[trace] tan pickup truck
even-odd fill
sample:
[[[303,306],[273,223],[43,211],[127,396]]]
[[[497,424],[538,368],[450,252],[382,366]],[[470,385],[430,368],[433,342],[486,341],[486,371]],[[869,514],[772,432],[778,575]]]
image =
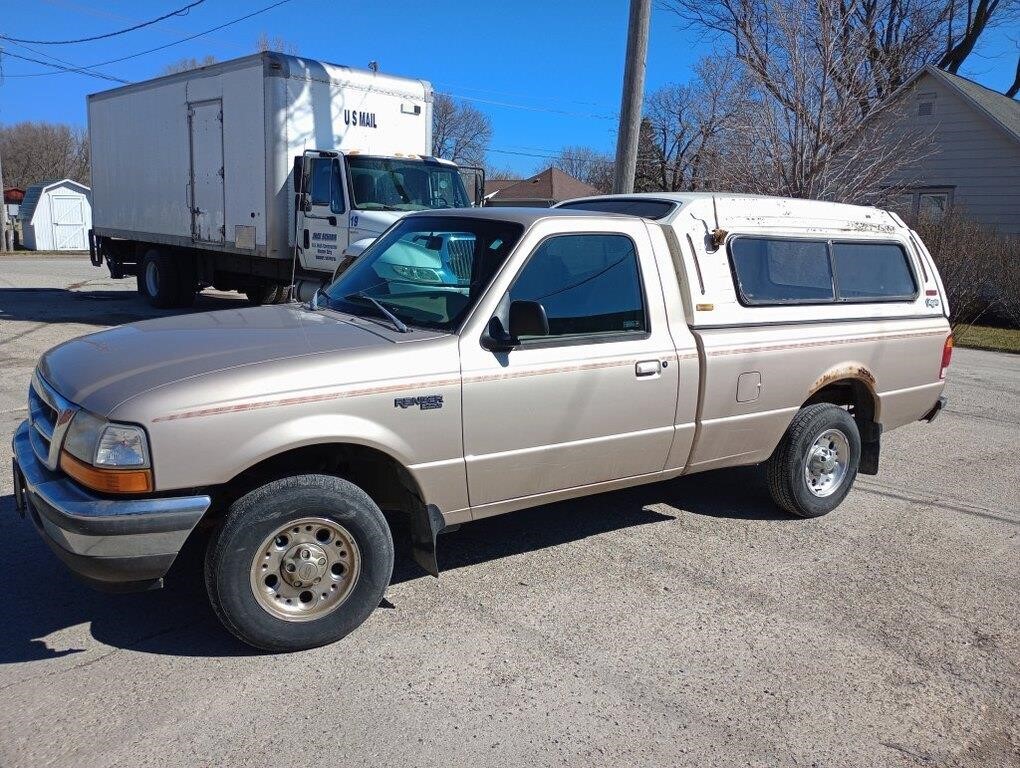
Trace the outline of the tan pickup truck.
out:
[[[845,499],[858,472],[877,473],[882,432],[937,415],[952,348],[945,294],[931,258],[919,238],[894,215],[874,208],[736,195],[676,194],[575,200],[557,209],[483,209],[416,213],[398,221],[311,302],[154,319],[94,333],[57,346],[42,357],[30,386],[28,418],[14,435],[16,501],[60,558],[87,581],[109,588],[158,587],[189,536],[207,540],[205,574],[210,601],[226,627],[250,645],[269,650],[295,650],[336,641],[359,625],[380,602],[391,576],[395,546],[407,545],[418,563],[437,575],[436,535],[446,527],[553,501],[724,467],[764,463],[775,504],[794,515],[810,517],[829,513]]]

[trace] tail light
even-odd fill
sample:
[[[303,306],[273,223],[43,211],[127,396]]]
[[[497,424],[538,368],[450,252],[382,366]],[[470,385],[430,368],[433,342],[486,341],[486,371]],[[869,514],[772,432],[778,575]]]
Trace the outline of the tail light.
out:
[[[945,379],[949,367],[951,362],[954,343],[954,338],[952,332],[946,339],[943,349],[940,373],[940,379]]]

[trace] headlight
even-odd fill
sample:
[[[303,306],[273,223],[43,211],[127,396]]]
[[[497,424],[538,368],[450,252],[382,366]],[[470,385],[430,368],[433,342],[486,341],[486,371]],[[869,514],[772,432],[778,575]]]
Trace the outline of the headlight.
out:
[[[95,490],[113,493],[139,493],[154,490],[146,437],[142,429],[135,426],[111,423],[82,409],[74,415],[65,437],[61,459],[61,468],[80,483]]]
[[[149,464],[145,435],[141,429],[133,426],[111,423],[86,411],[82,410],[75,413],[65,438],[64,449],[79,460],[98,467],[122,468],[145,467]]]
[[[426,267],[421,267],[406,265],[393,264],[392,267],[395,273],[400,276],[408,279],[420,282],[438,283],[441,282],[440,275],[433,269]]]

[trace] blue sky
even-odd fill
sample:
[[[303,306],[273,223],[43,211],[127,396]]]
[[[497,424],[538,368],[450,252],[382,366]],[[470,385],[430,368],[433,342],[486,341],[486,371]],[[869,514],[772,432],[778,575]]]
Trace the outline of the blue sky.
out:
[[[490,116],[494,129],[490,164],[527,174],[548,164],[545,157],[570,144],[583,144],[613,151],[625,44],[628,0],[504,0],[495,2],[454,0],[294,0],[271,11],[194,40],[124,62],[98,68],[106,74],[132,81],[148,79],[179,58],[213,55],[220,60],[253,53],[259,33],[280,36],[297,46],[301,55],[362,68],[375,59],[383,71],[431,80],[437,89],[467,99]],[[104,0],[38,0],[7,4],[0,19],[0,29],[13,37],[48,40],[84,37],[120,29],[185,5],[187,0]],[[41,120],[85,124],[85,95],[116,84],[74,73],[23,77],[48,70],[44,66],[4,56],[0,95],[0,121]],[[208,0],[185,15],[106,41],[57,46],[30,46],[44,55],[5,43],[8,53],[40,58],[58,57],[77,66],[90,65],[169,43],[270,5],[275,0],[244,2]],[[646,89],[688,79],[693,63],[718,45],[699,33],[682,29],[676,16],[658,8],[653,12]],[[1020,28],[993,32],[961,73],[1000,91],[1012,80]]]

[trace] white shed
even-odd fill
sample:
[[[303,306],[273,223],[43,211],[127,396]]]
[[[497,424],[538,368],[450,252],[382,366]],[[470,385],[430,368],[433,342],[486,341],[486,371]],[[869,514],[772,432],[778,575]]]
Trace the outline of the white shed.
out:
[[[29,250],[88,250],[88,232],[92,226],[91,192],[88,187],[69,179],[34,184],[27,188],[19,212],[23,236],[23,245]]]

